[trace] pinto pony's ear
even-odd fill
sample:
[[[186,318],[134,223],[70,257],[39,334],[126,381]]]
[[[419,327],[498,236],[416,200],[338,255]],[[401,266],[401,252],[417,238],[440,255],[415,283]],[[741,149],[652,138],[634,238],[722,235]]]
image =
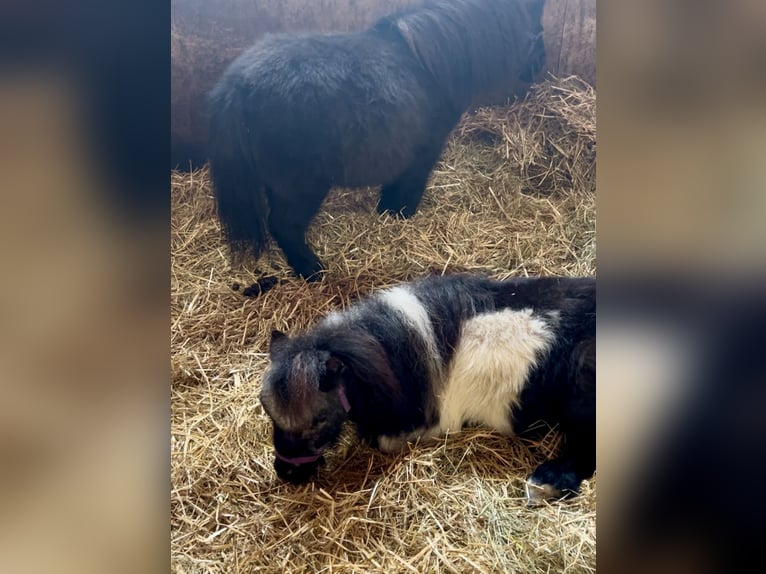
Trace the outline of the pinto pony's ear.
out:
[[[339,382],[339,376],[343,373],[346,368],[342,360],[335,356],[331,356],[325,361],[326,375],[319,380],[319,390],[325,392],[335,389]]]
[[[269,349],[270,354],[273,354],[278,348],[286,343],[289,339],[288,335],[281,331],[277,330],[272,330],[271,335]]]

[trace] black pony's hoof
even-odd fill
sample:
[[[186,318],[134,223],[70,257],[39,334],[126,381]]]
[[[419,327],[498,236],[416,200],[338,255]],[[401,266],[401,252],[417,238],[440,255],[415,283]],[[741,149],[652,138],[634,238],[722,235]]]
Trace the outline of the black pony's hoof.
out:
[[[406,206],[399,206],[395,207],[391,206],[387,206],[380,202],[377,207],[378,213],[382,215],[387,214],[402,219],[409,219],[415,214],[416,210],[409,208]]]
[[[300,276],[307,282],[317,282],[322,280],[323,276],[323,270],[321,270],[313,273],[305,277],[302,273]]]
[[[296,276],[308,282],[321,280],[323,275],[324,267],[319,259],[309,248],[295,251],[287,250],[285,252],[288,264]]]
[[[323,277],[324,267],[317,258],[308,264],[293,267],[296,275],[308,282],[315,282],[320,281]]]
[[[558,460],[551,460],[540,465],[526,480],[525,487],[527,500],[531,504],[539,504],[549,500],[563,499],[572,497],[578,494],[581,479]]]

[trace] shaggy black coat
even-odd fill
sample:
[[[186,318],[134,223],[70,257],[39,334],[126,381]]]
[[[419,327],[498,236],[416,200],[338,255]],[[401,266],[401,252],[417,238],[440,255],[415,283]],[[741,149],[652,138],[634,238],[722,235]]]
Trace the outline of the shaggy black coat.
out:
[[[332,186],[354,187],[383,185],[377,210],[409,217],[417,210],[429,176],[449,134],[474,99],[499,90],[520,92],[540,71],[545,60],[541,21],[544,0],[443,0],[384,17],[367,30],[349,33],[267,36],[232,62],[209,97],[209,157],[218,213],[226,241],[236,260],[249,253],[257,258],[267,246],[269,234],[275,239],[295,273],[310,279],[323,267],[305,241],[305,232]]]

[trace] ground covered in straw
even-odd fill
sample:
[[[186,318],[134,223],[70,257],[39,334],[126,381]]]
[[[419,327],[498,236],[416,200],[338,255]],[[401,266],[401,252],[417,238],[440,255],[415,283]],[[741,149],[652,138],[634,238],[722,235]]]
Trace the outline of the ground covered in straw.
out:
[[[579,499],[537,507],[526,506],[523,477],[555,450],[559,439],[553,430],[542,442],[510,440],[480,428],[449,436],[430,447],[414,446],[407,455],[383,455],[354,440],[351,428],[312,484],[296,487],[279,482],[273,472],[269,422],[257,399],[271,329],[296,332],[314,323],[320,316],[376,289],[433,272],[480,270],[499,278],[529,275],[595,275],[595,92],[576,78],[552,79],[537,86],[523,103],[478,110],[461,121],[433,174],[419,212],[410,221],[376,215],[376,190],[333,190],[311,228],[309,239],[329,271],[322,282],[307,284],[291,277],[277,248],[257,262],[232,268],[221,240],[207,170],[172,173],[172,370],[171,483],[172,568],[174,573],[273,572],[591,572],[595,570],[596,478],[585,483]],[[264,275],[276,275],[282,282],[258,297],[243,297],[243,289]]]

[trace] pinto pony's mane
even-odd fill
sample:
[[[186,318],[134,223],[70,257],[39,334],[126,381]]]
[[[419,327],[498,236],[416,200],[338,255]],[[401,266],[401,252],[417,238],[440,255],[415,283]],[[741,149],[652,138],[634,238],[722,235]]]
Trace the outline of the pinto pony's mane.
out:
[[[322,343],[320,348],[341,359],[344,364],[349,367],[360,380],[371,382],[373,387],[384,389],[391,396],[398,397],[401,391],[396,375],[392,371],[385,351],[378,340],[366,332],[356,329],[341,328],[332,328],[332,333],[328,340]]]
[[[440,87],[447,92],[452,100],[460,105],[468,105],[473,97],[497,89],[503,78],[513,81],[524,68],[529,56],[531,39],[541,38],[542,26],[534,27],[533,22],[540,22],[544,0],[529,0],[525,2],[502,0],[441,0],[399,12],[381,19],[373,26],[377,30],[394,29],[403,39],[420,65],[432,75]]]

